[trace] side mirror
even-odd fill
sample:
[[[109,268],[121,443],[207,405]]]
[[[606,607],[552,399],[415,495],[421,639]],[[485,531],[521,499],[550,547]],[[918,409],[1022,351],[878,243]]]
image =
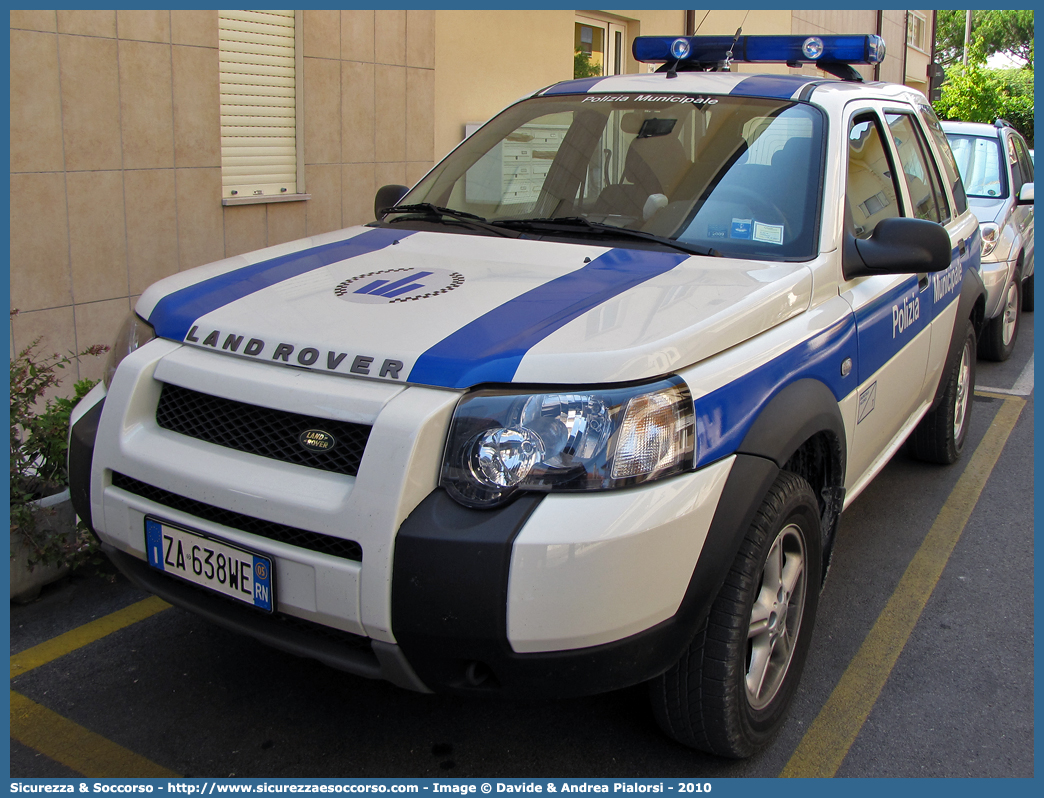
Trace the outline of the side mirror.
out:
[[[943,271],[951,265],[952,250],[949,235],[943,226],[935,222],[913,218],[895,217],[880,221],[869,239],[859,239],[846,234],[842,257],[842,269],[846,279],[877,274],[911,274]]]
[[[1025,183],[1019,193],[1017,200],[1017,205],[1030,205],[1034,204],[1034,183]]]
[[[397,205],[402,198],[408,192],[409,188],[403,185],[392,184],[383,186],[376,192],[374,204],[374,211],[375,219],[381,219],[387,209]]]

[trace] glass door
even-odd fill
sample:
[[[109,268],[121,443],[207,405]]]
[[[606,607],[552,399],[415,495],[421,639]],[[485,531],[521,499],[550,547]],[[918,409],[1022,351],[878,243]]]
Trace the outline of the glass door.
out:
[[[622,74],[626,71],[626,31],[623,25],[604,20],[578,15],[576,19],[574,41],[574,78],[592,77]]]

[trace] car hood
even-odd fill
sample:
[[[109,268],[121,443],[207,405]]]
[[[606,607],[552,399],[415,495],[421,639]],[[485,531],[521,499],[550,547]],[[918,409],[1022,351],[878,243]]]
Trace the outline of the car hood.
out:
[[[1006,197],[1001,199],[968,197],[968,205],[981,224],[991,222],[1002,224],[1007,213],[1010,202]]]
[[[727,349],[807,309],[813,281],[806,265],[695,256],[675,251],[626,248],[360,226],[232,258],[172,276],[152,286],[141,297],[135,310],[154,326],[158,335],[221,354],[339,374],[458,389],[485,383],[603,383],[645,379],[669,373]]]

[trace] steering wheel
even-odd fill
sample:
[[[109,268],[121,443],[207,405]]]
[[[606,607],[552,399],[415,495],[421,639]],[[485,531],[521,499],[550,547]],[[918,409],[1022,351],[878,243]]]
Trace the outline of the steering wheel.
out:
[[[738,185],[727,185],[718,187],[711,195],[709,202],[733,202],[747,206],[751,213],[751,218],[764,223],[770,223],[787,224],[787,216],[772,199],[744,186]]]

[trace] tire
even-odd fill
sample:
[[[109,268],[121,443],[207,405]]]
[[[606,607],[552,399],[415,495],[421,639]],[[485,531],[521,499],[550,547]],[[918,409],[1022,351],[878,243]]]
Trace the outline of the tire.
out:
[[[1034,295],[1033,291],[1034,279],[1034,274],[1023,281],[1022,292],[1022,311],[1028,313],[1033,312],[1034,308]]]
[[[997,316],[984,325],[982,337],[978,344],[978,355],[984,359],[999,362],[1009,359],[1014,349],[1021,323],[1020,309],[1022,305],[1023,285],[1019,271],[1016,271],[1011,282],[1006,286],[1001,309]]]
[[[810,485],[799,475],[781,471],[754,518],[723,585],[689,647],[668,671],[650,682],[650,700],[658,723],[666,734],[686,746],[733,759],[747,757],[766,745],[781,727],[799,681],[812,634],[822,575],[821,556],[820,509]],[[779,601],[779,592],[783,590],[787,600]]]
[[[965,340],[960,356],[944,378],[947,382],[942,402],[922,419],[908,441],[910,452],[919,459],[940,464],[951,464],[959,458],[965,442],[970,423],[975,383],[976,341],[974,326],[968,321],[964,332]]]

